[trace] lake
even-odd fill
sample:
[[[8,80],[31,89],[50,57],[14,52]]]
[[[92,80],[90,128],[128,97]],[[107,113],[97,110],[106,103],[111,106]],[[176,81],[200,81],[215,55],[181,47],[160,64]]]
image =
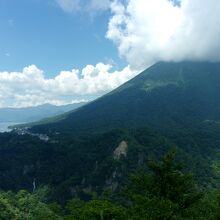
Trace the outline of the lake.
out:
[[[12,130],[7,127],[10,126],[18,124],[19,123],[7,122],[0,122],[0,133],[4,132],[8,132]]]

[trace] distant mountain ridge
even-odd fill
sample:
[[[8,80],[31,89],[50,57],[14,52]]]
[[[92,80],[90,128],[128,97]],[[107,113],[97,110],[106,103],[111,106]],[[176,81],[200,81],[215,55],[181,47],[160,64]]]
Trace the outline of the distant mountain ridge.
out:
[[[0,123],[5,122],[22,123],[26,122],[24,123],[32,122],[44,119],[45,118],[52,117],[75,109],[85,104],[85,102],[79,102],[81,103],[77,103],[60,106],[57,106],[49,104],[45,104],[34,107],[20,108],[1,108],[0,111]]]

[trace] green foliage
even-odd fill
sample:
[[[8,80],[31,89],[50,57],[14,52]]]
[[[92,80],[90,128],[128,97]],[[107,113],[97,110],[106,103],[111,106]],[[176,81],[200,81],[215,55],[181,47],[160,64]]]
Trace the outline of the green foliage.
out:
[[[104,188],[111,188],[115,182],[117,186],[116,191],[120,189],[121,184],[125,182],[130,173],[138,168],[146,166],[147,155],[155,155],[159,158],[172,145],[177,145],[178,159],[183,161],[187,164],[186,169],[191,170],[202,185],[216,186],[219,181],[218,176],[212,172],[212,167],[218,164],[213,152],[206,147],[213,140],[217,140],[212,149],[217,149],[219,143],[218,139],[220,135],[206,129],[205,131],[200,129],[199,132],[183,131],[180,133],[173,133],[166,137],[151,129],[143,128],[139,129],[118,129],[107,133],[88,136],[77,137],[72,135],[60,135],[51,137],[51,142],[44,142],[35,137],[17,135],[12,133],[0,134],[0,138],[1,142],[0,147],[0,189],[5,190],[17,190],[24,189],[33,190],[33,182],[35,179],[37,188],[41,185],[49,185],[51,189],[49,198],[62,203],[71,198],[78,195],[82,198],[89,197],[88,192],[83,192],[88,188],[100,194]],[[122,157],[118,160],[113,160],[113,152],[121,141],[126,141],[128,145],[127,157]],[[212,161],[216,161],[214,165]]]
[[[161,161],[150,160],[149,165],[149,173],[142,172],[132,176],[131,181],[125,189],[125,194],[127,199],[131,205],[129,205],[130,210],[132,215],[134,219],[139,219],[143,218],[150,219],[158,219],[169,220],[173,219],[186,217],[190,217],[189,209],[196,203],[201,199],[202,195],[193,180],[191,175],[183,173],[180,165],[175,162],[175,151],[170,151],[163,157]]]
[[[107,200],[92,200],[88,202],[84,202],[79,199],[76,199],[69,201],[67,205],[67,209],[70,213],[69,215],[65,217],[65,220],[114,220],[122,220],[126,219],[126,215],[127,213],[125,208],[120,205],[113,204],[113,203]]]
[[[111,201],[107,199],[96,199],[86,202],[79,199],[74,199],[68,202],[65,209],[70,213],[64,219],[69,220],[79,219],[86,220],[111,220],[115,219],[132,220],[209,220],[218,220],[220,211],[220,190],[201,192],[190,174],[184,172],[182,167],[175,159],[175,151],[171,150],[163,156],[163,157],[160,161],[154,160],[149,160],[149,170],[141,171],[136,173],[131,176],[130,180],[124,188],[120,196],[116,196],[117,202]]]
[[[190,219],[209,220],[219,220],[220,218],[220,190],[218,189],[213,189],[215,190],[206,191],[203,198],[197,203],[192,207],[190,211],[191,217]]]
[[[22,190],[15,194],[11,192],[6,193],[4,192],[0,192],[0,219],[3,220],[40,220],[38,219],[45,220],[61,220],[62,218],[52,211],[48,205],[40,201],[38,195],[36,194],[32,194],[26,191]]]
[[[0,195],[0,219],[3,220],[10,219],[8,220],[18,219],[22,219],[22,217],[24,217],[23,213],[16,207],[15,206],[10,203],[12,203],[11,199],[11,195],[10,194],[1,192]]]
[[[181,165],[177,163],[174,150],[171,150],[163,156],[161,160],[149,160],[148,169],[137,172],[133,174],[120,193],[114,195],[108,190],[104,191],[101,197],[91,192],[94,196],[93,199],[86,201],[79,198],[75,198],[68,201],[63,207],[54,202],[50,204],[48,197],[49,187],[43,187],[32,193],[22,190],[17,193],[7,192],[0,192],[0,220],[91,220],[216,220],[220,219],[220,189],[207,190],[202,192],[194,182],[192,175],[185,173]]]

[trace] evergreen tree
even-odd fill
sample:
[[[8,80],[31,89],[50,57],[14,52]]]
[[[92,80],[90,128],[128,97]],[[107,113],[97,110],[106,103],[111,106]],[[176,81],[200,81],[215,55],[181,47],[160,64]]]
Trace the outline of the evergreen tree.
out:
[[[132,219],[151,219],[160,220],[180,219],[184,217],[190,217],[190,208],[195,204],[201,199],[202,195],[190,174],[185,174],[183,171],[182,166],[175,161],[175,151],[171,150],[163,156],[162,161],[150,160],[149,163],[149,171],[147,172],[142,171],[132,176],[131,180],[127,187],[125,187],[126,196],[126,200],[129,200],[128,205]]]

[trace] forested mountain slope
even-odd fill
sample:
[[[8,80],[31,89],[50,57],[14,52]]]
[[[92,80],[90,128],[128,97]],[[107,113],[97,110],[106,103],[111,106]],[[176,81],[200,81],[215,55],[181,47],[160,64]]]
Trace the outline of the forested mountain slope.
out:
[[[65,119],[57,122],[41,126],[34,127],[33,130],[39,130],[43,132],[53,131],[84,132],[93,132],[110,130],[113,128],[121,128],[150,126],[162,129],[169,129],[174,127],[181,128],[190,126],[197,126],[206,123],[218,123],[220,119],[220,63],[196,62],[166,63],[160,62],[147,69],[136,77],[112,92],[85,106],[76,111],[66,115]]]

